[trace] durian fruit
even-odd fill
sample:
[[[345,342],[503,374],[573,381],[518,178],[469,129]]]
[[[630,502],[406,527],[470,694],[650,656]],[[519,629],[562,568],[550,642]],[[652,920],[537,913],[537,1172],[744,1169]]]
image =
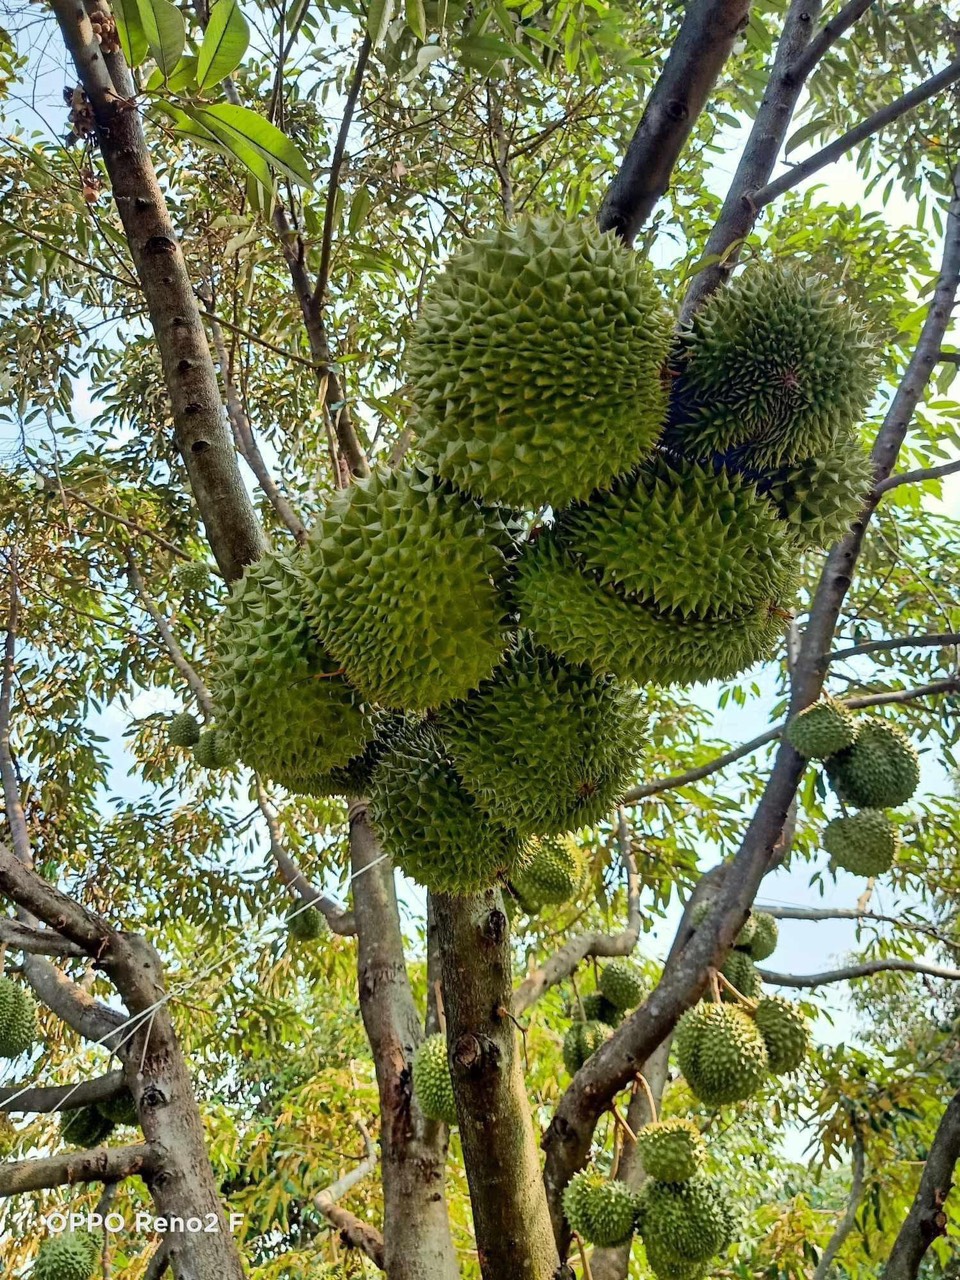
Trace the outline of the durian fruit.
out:
[[[236,748],[229,734],[218,728],[203,731],[193,747],[193,753],[196,763],[204,768],[215,769],[226,769],[237,762]]]
[[[859,316],[826,286],[799,269],[774,263],[750,266],[724,289],[715,293],[696,313],[689,331],[682,337],[676,365],[668,444],[690,458],[707,458],[719,453],[745,469],[767,470],[830,452],[839,433],[850,431],[864,413],[874,388],[876,361]]]
[[[744,949],[754,961],[761,961],[770,957],[776,949],[779,935],[779,929],[776,919],[767,912],[757,911],[752,913],[754,928],[751,939]]]
[[[795,541],[804,548],[829,547],[843,536],[860,513],[874,482],[873,465],[867,453],[853,435],[842,434],[831,450],[779,468],[758,485],[775,505]]]
[[[379,762],[372,785],[370,813],[384,846],[404,872],[433,892],[465,894],[491,886],[504,873],[511,873],[524,864],[525,848],[518,835],[490,821],[463,787],[434,724],[409,724]]]
[[[371,719],[373,735],[360,753],[343,765],[334,767],[315,779],[313,789],[314,795],[368,796],[375,772],[381,758],[398,737],[408,722],[408,718],[399,712],[375,711]]]
[[[766,1045],[770,1072],[778,1075],[792,1072],[800,1066],[808,1051],[810,1042],[810,1029],[806,1018],[798,1005],[782,997],[776,996],[764,996],[759,1001],[753,1017]]]
[[[584,996],[581,1001],[583,1012],[583,1017],[586,1022],[598,1021],[612,1028],[617,1026],[623,1021],[623,1012],[610,1002],[602,992],[595,992]]]
[[[741,1005],[701,1003],[686,1012],[678,1022],[674,1041],[680,1069],[696,1097],[709,1106],[715,1107],[748,1098],[760,1088],[768,1068],[768,1057],[762,1036],[753,1020]]]
[[[575,840],[567,835],[531,840],[529,859],[513,877],[512,884],[522,903],[534,904],[537,910],[546,905],[558,905],[568,901],[578,892],[583,874],[582,858]]]
[[[377,471],[336,493],[313,529],[304,565],[312,587],[310,610],[321,640],[349,678],[370,700],[390,709],[425,710],[466,695],[491,674],[505,648],[504,607],[496,587],[506,568],[505,552],[513,545],[509,528],[499,514],[454,491],[416,467],[406,472]]]
[[[660,372],[669,350],[671,323],[648,266],[638,254],[625,251],[613,233],[600,233],[590,221],[555,217],[522,219],[476,239],[451,261],[430,290],[408,350],[407,372],[426,430],[419,447],[443,477],[485,501],[517,508],[536,508],[548,501],[555,509],[590,493],[632,467],[651,450],[662,428],[666,401]]]
[[[682,619],[736,616],[768,600],[785,596],[791,592],[797,550],[775,508],[750,482],[733,473],[679,459],[668,460],[662,456],[641,466],[633,475],[617,482],[611,491],[563,513],[559,523],[561,540],[586,569],[627,597],[636,597]]]
[[[301,903],[291,909],[287,916],[287,926],[289,937],[298,942],[310,942],[315,941],[323,937],[326,931],[326,924],[323,914],[314,906],[305,906]]]
[[[673,1257],[684,1262],[703,1262],[723,1251],[731,1244],[732,1216],[726,1204],[727,1194],[715,1180],[699,1171],[688,1180],[679,1182],[646,1181],[640,1191],[637,1203],[639,1228],[645,1245],[664,1258]]]
[[[675,1117],[646,1125],[637,1132],[637,1150],[647,1176],[657,1181],[677,1183],[691,1179],[702,1167],[706,1158],[706,1144],[697,1126],[688,1118]]]
[[[71,1108],[61,1112],[59,1126],[61,1139],[65,1144],[81,1148],[92,1148],[98,1146],[108,1137],[115,1127],[114,1122],[104,1115],[95,1104],[76,1108]]]
[[[641,1002],[645,993],[645,983],[641,969],[629,959],[611,959],[605,964],[600,973],[599,982],[600,991],[616,1008],[624,1012],[636,1008]]]
[[[198,742],[201,732],[200,725],[195,716],[186,710],[174,716],[170,722],[168,730],[168,739],[171,745],[179,747],[189,747],[194,745]]]
[[[90,1280],[94,1275],[98,1260],[99,1249],[96,1239],[90,1233],[69,1231],[61,1234],[49,1236],[42,1242],[31,1275],[31,1280]]]
[[[26,987],[8,977],[0,977],[0,1058],[13,1059],[32,1050],[37,1038],[37,1017],[36,1004],[32,994]]]
[[[124,1089],[112,1098],[96,1103],[97,1109],[112,1125],[132,1127],[139,1126],[139,1115],[132,1095],[128,1089]]]
[[[575,663],[587,663],[593,670],[638,683],[685,685],[730,677],[770,655],[782,637],[784,614],[779,599],[768,600],[743,613],[716,618],[694,619],[666,613],[638,601],[625,599],[613,588],[580,571],[575,561],[562,551],[554,534],[547,532],[527,547],[518,562],[514,589],[522,624],[530,630],[539,644]]]
[[[864,809],[854,814],[835,818],[828,823],[822,834],[822,845],[838,866],[854,874],[869,877],[882,874],[891,869],[898,853],[900,841],[897,829],[888,817],[878,809]]]
[[[596,1169],[586,1168],[574,1174],[564,1191],[563,1200],[564,1213],[571,1227],[585,1242],[600,1247],[612,1247],[625,1243],[633,1236],[636,1207],[634,1192],[624,1182],[607,1178]]]
[[[635,691],[622,688],[612,677],[595,675],[586,665],[573,665],[524,639],[508,656],[502,666],[468,698],[449,707],[442,715],[441,726],[458,774],[485,813],[521,835],[555,835],[600,821],[617,805],[634,774],[647,720]]]
[[[845,705],[825,695],[790,719],[786,731],[786,738],[799,754],[807,759],[824,760],[851,746],[856,742],[859,730],[857,718]]]
[[[175,581],[183,591],[200,593],[206,590],[210,583],[210,568],[206,562],[197,560],[191,560],[178,563],[174,570]]]
[[[708,1262],[682,1260],[668,1250],[665,1250],[652,1238],[644,1243],[648,1266],[657,1280],[705,1280],[708,1274]]]
[[[919,784],[920,778],[918,754],[908,737],[897,725],[878,717],[864,717],[861,721],[858,735],[854,744],[830,758],[826,766],[828,776],[836,793],[841,800],[858,808],[893,808],[911,799]]]
[[[734,942],[734,948],[747,949],[752,943],[756,929],[756,921],[753,913],[749,912]]]
[[[412,1072],[414,1095],[425,1118],[452,1126],[457,1123],[456,1106],[445,1036],[437,1033],[425,1039],[418,1047],[414,1056]]]
[[[760,992],[762,984],[760,976],[750,956],[744,951],[732,950],[728,955],[721,969],[723,975],[741,995],[749,999],[754,999]],[[721,999],[729,1003],[737,1003],[737,997],[721,984]]]
[[[306,587],[300,559],[267,551],[260,561],[248,567],[233,589],[220,618],[211,686],[217,709],[218,730],[226,731],[242,763],[296,793],[311,793],[326,770],[344,765],[362,750],[373,732],[358,695],[317,641],[305,613]]]
[[[757,925],[755,913],[750,912],[735,939],[733,948],[749,952],[756,932]],[[711,897],[698,902],[692,910],[690,919],[691,927],[695,929],[700,926],[714,907],[715,899]]]
[[[599,1021],[576,1021],[568,1028],[563,1041],[562,1054],[564,1065],[572,1077],[596,1051],[612,1034],[611,1026]]]

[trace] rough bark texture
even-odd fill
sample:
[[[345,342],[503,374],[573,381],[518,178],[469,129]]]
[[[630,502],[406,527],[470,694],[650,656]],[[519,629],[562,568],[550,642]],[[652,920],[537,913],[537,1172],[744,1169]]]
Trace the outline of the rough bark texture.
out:
[[[149,1145],[140,1144],[135,1146],[103,1147],[88,1151],[63,1152],[49,1158],[25,1160],[0,1164],[0,1195],[5,1197],[48,1188],[95,1182],[111,1183],[136,1175],[146,1178],[150,1175],[154,1153]]]
[[[457,1280],[459,1273],[450,1236],[444,1193],[444,1169],[447,1145],[445,1128],[424,1120],[412,1097],[411,1063],[423,1031],[407,978],[392,864],[384,859],[362,804],[356,804],[350,811],[350,840],[356,925],[360,1006],[377,1073],[381,1118],[381,1163],[384,1205],[384,1267],[388,1280]]]
[[[259,559],[264,547],[263,533],[242,483],[232,438],[225,418],[217,377],[188,273],[153,166],[133,98],[134,86],[121,54],[104,59],[84,8],[74,0],[51,0],[63,38],[94,113],[96,133],[118,211],[144,295],[162,363],[165,383],[170,394],[175,436],[213,553],[227,581],[239,577],[245,565]]]
[[[434,902],[442,968],[449,1057],[454,1080],[461,1140],[470,1192],[481,1272],[485,1280],[553,1280],[559,1265],[540,1170],[516,1030],[511,1018],[511,961],[509,927],[499,890],[461,897],[435,895]]]
[[[915,1280],[925,1253],[934,1240],[946,1233],[945,1201],[951,1189],[956,1164],[960,1158],[960,1092],[950,1102],[942,1118],[925,1164],[918,1191],[907,1217],[897,1237],[880,1280]]]

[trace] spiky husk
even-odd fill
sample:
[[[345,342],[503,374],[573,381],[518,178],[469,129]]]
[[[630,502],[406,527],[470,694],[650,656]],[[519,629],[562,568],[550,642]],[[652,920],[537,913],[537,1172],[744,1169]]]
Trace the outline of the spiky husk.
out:
[[[295,792],[313,792],[318,777],[334,766],[344,765],[363,748],[373,731],[358,694],[337,671],[337,664],[323,651],[305,615],[306,585],[300,560],[268,551],[234,586],[220,620],[211,685],[217,709],[217,727],[228,732],[240,759],[249,767]]]
[[[649,1124],[637,1132],[637,1150],[648,1178],[664,1182],[681,1182],[692,1178],[702,1167],[706,1158],[706,1145],[699,1130],[692,1120],[681,1117],[675,1117]]]
[[[376,768],[385,752],[392,746],[408,722],[408,717],[398,712],[379,712],[373,712],[372,723],[374,734],[361,752],[342,766],[332,768],[315,780],[313,795],[365,796],[369,794]]]
[[[610,959],[602,968],[599,979],[599,987],[604,996],[618,1009],[624,1012],[636,1008],[644,997],[646,984],[641,970],[631,959]]]
[[[409,724],[379,762],[371,791],[370,813],[385,847],[405,873],[433,892],[467,893],[491,886],[500,875],[522,865],[526,851],[519,836],[487,818],[460,782],[439,732],[433,724]]]
[[[635,691],[622,689],[612,677],[595,675],[586,665],[573,665],[525,640],[508,656],[503,665],[468,698],[449,707],[441,718],[443,733],[460,777],[480,806],[495,820],[524,835],[555,835],[600,821],[615,807],[634,774],[647,719]]]
[[[725,960],[721,971],[728,982],[732,984],[740,994],[748,999],[753,999],[759,994],[762,985],[760,976],[750,956],[745,951],[732,950]],[[737,1003],[737,997],[721,984],[721,999],[729,1003]]]
[[[708,1262],[687,1261],[678,1258],[668,1250],[664,1250],[654,1239],[644,1243],[648,1265],[657,1280],[704,1280],[708,1272]]]
[[[770,957],[776,949],[779,935],[779,929],[776,919],[767,912],[759,911],[753,913],[754,929],[752,937],[744,949],[754,961],[761,961]]]
[[[96,1239],[87,1232],[66,1232],[55,1236],[50,1236],[42,1242],[31,1276],[31,1280],[92,1280],[98,1260],[98,1247]]]
[[[586,1022],[598,1021],[614,1028],[622,1022],[624,1014],[600,992],[593,992],[582,997],[583,1018]]]
[[[889,871],[898,854],[900,842],[898,830],[885,813],[876,809],[864,809],[854,814],[835,818],[828,823],[823,832],[822,844],[837,866],[853,874],[872,877]]]
[[[0,1058],[13,1059],[32,1050],[37,1040],[37,1013],[35,1000],[31,992],[21,984],[9,978],[0,977]]]
[[[168,739],[171,745],[179,747],[189,747],[195,745],[199,740],[201,731],[199,722],[193,714],[187,711],[183,711],[174,716],[169,723],[168,734]]]
[[[587,219],[576,222],[557,217],[523,219],[478,238],[453,259],[432,286],[408,350],[407,368],[417,404],[427,428],[420,450],[442,476],[486,501],[524,509],[548,502],[556,508],[590,493],[637,463],[653,447],[663,423],[666,403],[660,371],[668,353],[670,322],[649,269],[638,254],[625,253],[613,233],[601,234]]]
[[[807,1019],[798,1005],[782,997],[776,996],[765,996],[759,1000],[754,1016],[754,1020],[763,1037],[767,1051],[770,1072],[780,1075],[796,1070],[804,1060],[810,1045],[811,1034]]]
[[[426,1038],[416,1050],[413,1063],[413,1088],[418,1105],[426,1118],[450,1125],[457,1124],[457,1112],[451,1074],[448,1061],[445,1035],[437,1034]]]
[[[562,1052],[564,1065],[572,1077],[612,1033],[612,1028],[603,1022],[595,1021],[575,1021],[568,1029],[564,1037]]]
[[[674,1043],[680,1068],[694,1094],[708,1106],[718,1106],[748,1098],[760,1088],[768,1067],[767,1051],[757,1025],[742,1007],[729,1004],[702,1003],[687,1011],[678,1022]]]
[[[904,803],[911,798],[919,785],[920,777],[918,754],[908,737],[897,725],[877,717],[863,717],[855,744],[829,758],[826,766],[829,779],[840,800],[859,808],[892,808]]]
[[[596,1169],[586,1168],[573,1175],[564,1192],[563,1201],[564,1212],[573,1231],[577,1232],[584,1241],[599,1247],[612,1247],[625,1243],[633,1235],[636,1204],[634,1193],[625,1183],[607,1178]]]
[[[714,1180],[698,1172],[686,1182],[666,1182],[651,1180],[645,1182],[638,1196],[638,1224],[645,1245],[651,1246],[664,1257],[672,1257],[689,1262],[703,1262],[722,1251],[731,1244],[732,1215],[725,1202],[727,1197],[725,1190]]]
[[[290,910],[287,916],[287,928],[289,937],[298,942],[311,942],[322,938],[326,932],[326,921],[320,910],[312,906],[303,907],[303,903],[299,903]]]
[[[545,905],[558,905],[568,901],[577,893],[583,876],[583,865],[579,849],[574,839],[568,836],[558,836],[531,840],[529,858],[513,878],[512,884],[522,901],[537,904],[538,909]]]
[[[829,453],[839,432],[848,432],[864,413],[874,387],[876,362],[872,346],[866,341],[862,320],[823,283],[794,268],[775,264],[751,265],[725,289],[718,291],[698,310],[689,332],[681,340],[675,371],[679,375],[672,398],[669,443],[693,459],[720,454],[742,467],[761,471]]]
[[[851,710],[833,698],[824,696],[800,712],[789,721],[786,732],[787,739],[799,754],[808,759],[823,760],[851,746],[856,742],[859,730],[858,720]]]
[[[102,1115],[114,1125],[132,1127],[139,1126],[139,1115],[132,1094],[125,1088],[112,1098],[96,1103],[97,1108]]]
[[[235,745],[230,735],[221,729],[213,728],[203,732],[193,747],[193,755],[197,764],[205,768],[214,769],[226,769],[235,764],[237,758]]]
[[[742,614],[762,602],[791,594],[797,551],[772,502],[758,494],[755,485],[737,475],[705,465],[661,456],[641,466],[633,475],[617,482],[611,491],[563,513],[559,524],[561,539],[583,566],[626,597],[635,597],[679,618],[727,617]]]
[[[178,563],[174,570],[175,579],[179,587],[186,592],[203,592],[209,587],[211,576],[209,565],[204,561],[193,560]]]
[[[114,1122],[102,1113],[95,1104],[82,1107],[65,1110],[60,1113],[59,1127],[61,1139],[65,1144],[81,1148],[89,1148],[96,1147],[106,1139],[114,1129]]]
[[[312,531],[304,567],[312,587],[310,610],[321,640],[352,681],[370,700],[394,709],[425,710],[466,695],[491,674],[505,648],[504,608],[495,583],[505,573],[505,552],[511,544],[510,532],[499,514],[454,491],[424,471],[416,468],[405,472],[377,471],[335,494]]]
[[[845,534],[862,509],[874,481],[873,465],[867,453],[855,438],[844,434],[829,452],[813,456],[777,469],[760,487],[775,505],[796,542],[803,547],[829,547]]]
[[[580,571],[575,562],[561,550],[554,535],[545,534],[527,548],[518,565],[515,588],[523,625],[529,628],[538,642],[552,652],[627,681],[667,685],[729,678],[770,654],[781,638],[784,618],[778,601],[771,600],[742,615],[717,619],[685,619],[621,597],[615,589]]]

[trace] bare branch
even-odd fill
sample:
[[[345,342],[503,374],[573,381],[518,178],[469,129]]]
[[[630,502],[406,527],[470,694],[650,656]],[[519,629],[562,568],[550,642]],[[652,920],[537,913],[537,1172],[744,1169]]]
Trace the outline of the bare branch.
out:
[[[340,936],[355,936],[356,924],[353,914],[312,884],[287,851],[283,843],[277,813],[258,779],[257,788],[258,804],[266,822],[270,839],[270,851],[285,883],[304,905],[311,906],[321,911],[332,931]]]
[[[775,740],[782,731],[784,724],[780,723],[767,730],[745,743],[724,753],[705,764],[676,775],[672,775],[636,786],[625,794],[623,804],[632,804],[646,797],[698,781],[713,774]]]
[[[897,637],[867,642],[836,651],[829,655],[829,661],[832,663],[875,652],[892,651],[903,648],[944,647],[960,643],[960,633],[938,633],[934,634]]]
[[[354,1187],[376,1169],[378,1161],[377,1149],[369,1132],[361,1119],[356,1118],[354,1122],[364,1142],[365,1155],[353,1169],[329,1185],[315,1196],[315,1204],[320,1211],[325,1213],[328,1207],[344,1197]]]
[[[919,1187],[910,1210],[890,1253],[879,1280],[915,1280],[923,1257],[932,1242],[946,1233],[947,1223],[945,1204],[951,1189],[956,1164],[960,1156],[960,1091],[947,1106],[927,1156]]]
[[[945,942],[953,941],[949,936],[930,924],[912,919],[907,915],[892,916],[868,910],[866,903],[870,900],[867,894],[863,905],[848,909],[837,908],[789,907],[767,906],[758,902],[756,907],[776,919],[815,922],[830,920],[849,920],[888,924]]]
[[[127,575],[130,586],[150,616],[174,665],[184,678],[197,700],[205,719],[212,719],[214,712],[212,697],[197,672],[186,658],[169,625],[145,586],[132,551],[127,549]]]
[[[942,478],[960,471],[960,459],[952,462],[932,467],[918,469],[889,476],[876,487],[876,494],[881,495],[904,484],[913,483],[919,483]]]
[[[852,1173],[851,1184],[845,1211],[822,1254],[811,1280],[826,1280],[837,1254],[854,1227],[858,1209],[864,1192],[865,1158],[865,1146],[859,1126],[855,1125],[852,1152]]]
[[[45,921],[48,925],[74,942],[87,954],[99,958],[109,949],[114,937],[111,927],[97,915],[76,902],[22,863],[5,845],[0,844],[0,891],[32,915]]]
[[[806,80],[825,55],[843,34],[856,23],[871,6],[875,0],[849,0],[833,19],[824,24],[810,42],[805,50],[795,61],[793,69],[795,74]]]
[[[0,919],[0,943],[27,954],[53,956],[81,956],[88,953],[74,942],[69,941],[53,930],[32,927],[11,919]]]
[[[51,1087],[7,1086],[0,1088],[0,1111],[28,1114],[49,1114],[69,1108],[76,1108],[107,1101],[119,1096],[126,1089],[122,1071],[114,1071],[93,1079],[72,1084]]]
[[[763,969],[759,970],[762,980],[772,985],[800,989],[810,989],[838,982],[858,979],[887,971],[920,974],[952,981],[960,981],[960,970],[929,963],[890,958],[882,960],[869,961],[811,975],[800,975],[780,974]]]
[[[178,559],[189,560],[190,555],[161,536],[134,521],[111,512],[94,503],[78,492],[69,488],[64,488],[62,492],[95,513],[140,535],[149,538]]]
[[[104,1147],[91,1150],[62,1153],[48,1158],[11,1162],[0,1164],[0,1197],[6,1197],[26,1192],[59,1186],[98,1182],[105,1183],[116,1182],[135,1175],[150,1177],[156,1159],[153,1146],[146,1144],[117,1147]]]

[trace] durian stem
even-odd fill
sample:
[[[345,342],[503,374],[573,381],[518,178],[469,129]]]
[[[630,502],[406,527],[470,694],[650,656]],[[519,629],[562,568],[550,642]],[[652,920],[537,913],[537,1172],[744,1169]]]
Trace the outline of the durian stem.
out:
[[[651,1123],[656,1123],[658,1119],[658,1109],[655,1097],[651,1088],[645,1076],[642,1072],[638,1072],[635,1079],[635,1085],[639,1086],[644,1092],[651,1115]]]
[[[636,1135],[626,1119],[614,1103],[610,1109],[614,1119],[619,1129],[629,1138],[632,1143],[636,1142]]]
[[[593,1280],[593,1277],[588,1257],[585,1249],[583,1240],[578,1233],[574,1232],[573,1237],[577,1245],[583,1267],[584,1280]]]
[[[719,975],[716,969],[712,968],[709,971],[709,982],[712,998],[714,1003],[720,1003],[721,999],[718,979]]]
[[[758,1006],[756,1002],[748,998],[742,993],[719,971],[714,971],[719,984],[721,984],[725,990],[729,991],[733,996],[751,1012],[755,1012]]]
[[[585,1013],[575,974],[571,972],[571,982],[579,1013],[580,1020],[585,1021]]]

